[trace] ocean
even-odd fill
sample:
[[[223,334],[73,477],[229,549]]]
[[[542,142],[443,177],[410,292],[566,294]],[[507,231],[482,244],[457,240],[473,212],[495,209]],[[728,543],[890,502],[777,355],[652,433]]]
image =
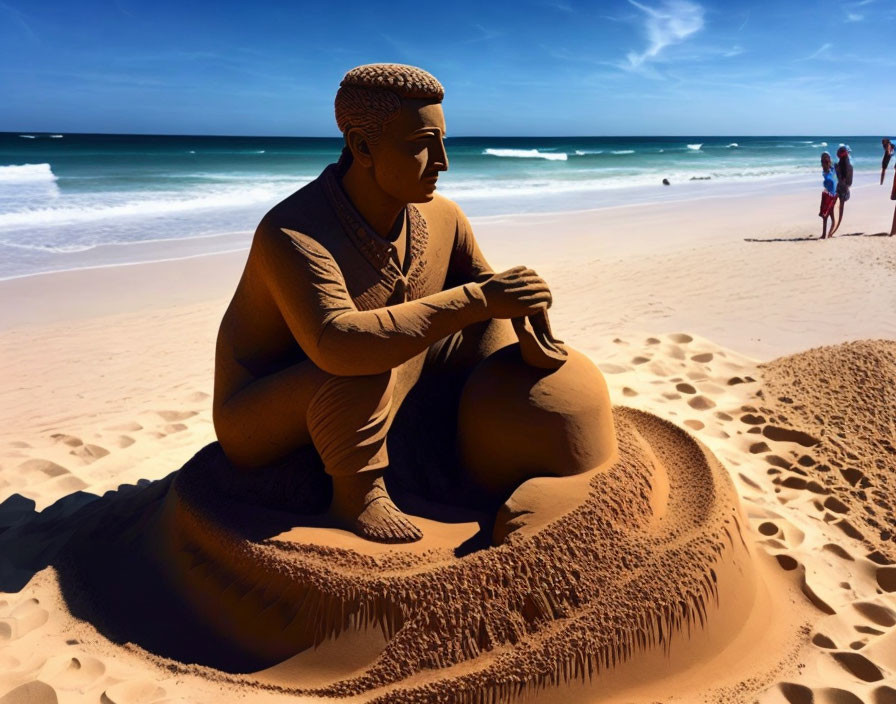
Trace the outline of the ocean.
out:
[[[293,138],[0,133],[0,279],[58,270],[191,256],[246,248],[256,223],[272,205],[316,177],[325,166],[337,159],[343,142],[337,138]],[[469,216],[605,208],[624,204],[711,197],[748,189],[766,193],[801,185],[821,185],[819,154],[826,149],[833,154],[840,143],[849,144],[856,172],[878,169],[882,154],[879,138],[832,136],[766,137],[689,137],[447,138],[450,170],[440,178],[438,192],[457,201]]]

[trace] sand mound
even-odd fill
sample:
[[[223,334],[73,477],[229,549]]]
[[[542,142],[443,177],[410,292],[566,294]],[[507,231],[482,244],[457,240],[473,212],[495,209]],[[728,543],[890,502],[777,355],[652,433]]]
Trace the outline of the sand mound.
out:
[[[379,546],[318,524],[294,526],[296,516],[243,504],[206,489],[216,450],[208,448],[178,473],[165,507],[159,533],[176,582],[211,626],[230,641],[276,659],[375,624],[385,636],[353,674],[305,688],[273,671],[255,681],[264,686],[312,696],[372,695],[386,701],[485,701],[608,671],[646,651],[683,645],[698,649],[702,625],[719,622],[734,635],[748,613],[757,587],[751,557],[743,540],[736,496],[725,472],[709,452],[684,432],[652,415],[629,409],[616,409],[620,459],[608,469],[574,477],[533,479],[521,486],[501,512],[495,531],[504,544],[487,548],[489,533],[470,516],[454,516],[453,521],[420,519],[427,538],[409,546]]]
[[[763,366],[764,394],[759,408],[745,408],[764,438],[793,443],[801,448],[795,458],[779,462],[781,489],[807,489],[814,493],[827,522],[833,522],[849,536],[867,544],[872,560],[882,564],[896,562],[896,391],[896,341],[863,341],[816,349],[782,358]]]

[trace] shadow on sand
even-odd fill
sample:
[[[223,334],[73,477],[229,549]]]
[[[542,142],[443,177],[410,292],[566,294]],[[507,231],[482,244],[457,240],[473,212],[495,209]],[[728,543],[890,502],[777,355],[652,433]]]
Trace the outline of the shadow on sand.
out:
[[[200,450],[183,468],[157,481],[142,479],[100,496],[82,491],[66,495],[42,511],[36,511],[34,501],[16,493],[0,504],[0,592],[19,593],[40,570],[54,567],[65,603],[74,617],[89,622],[102,636],[119,645],[130,643],[163,658],[198,664],[233,673],[252,672],[276,664],[235,647],[210,629],[174,588],[153,537],[158,535],[165,500],[178,474],[187,470],[208,478],[208,488],[257,507],[257,523],[241,527],[249,540],[264,541],[297,526],[335,527],[325,513],[331,498],[332,485],[313,449],[303,450],[274,467],[245,474],[233,470],[216,442]],[[387,480],[396,503],[405,511],[437,521],[452,522],[459,519],[453,509],[427,500],[457,494],[446,489],[455,479],[435,479],[439,472],[420,473],[420,466],[447,471],[456,462],[452,450],[454,428],[449,424],[438,439],[427,432],[426,453],[409,452],[403,438],[419,436],[426,416],[411,398],[396,420],[397,433],[390,434],[390,451],[396,470]],[[489,547],[494,523],[482,518],[479,532],[455,549],[458,557]]]
[[[744,242],[759,243],[799,242],[812,241],[818,241],[822,238],[813,236],[802,236],[804,237],[781,238],[744,238]],[[845,237],[886,237],[890,235],[885,232],[874,233],[854,232],[848,233],[836,234],[832,239],[837,239]]]

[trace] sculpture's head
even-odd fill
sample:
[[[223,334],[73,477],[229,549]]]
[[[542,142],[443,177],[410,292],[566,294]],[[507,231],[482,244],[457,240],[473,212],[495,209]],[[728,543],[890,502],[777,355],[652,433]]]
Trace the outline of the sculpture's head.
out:
[[[438,80],[420,68],[397,64],[371,64],[354,68],[344,76],[335,100],[336,121],[345,138],[345,147],[340,163],[343,170],[354,164],[369,171],[379,187],[391,197],[404,203],[432,201],[439,173],[449,167],[444,145],[445,123],[441,104],[445,92]]]

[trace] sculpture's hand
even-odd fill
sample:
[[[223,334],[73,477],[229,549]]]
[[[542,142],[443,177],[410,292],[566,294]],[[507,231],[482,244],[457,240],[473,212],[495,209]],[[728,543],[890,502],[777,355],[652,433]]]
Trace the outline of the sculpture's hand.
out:
[[[491,318],[513,318],[533,315],[549,307],[552,301],[551,294],[546,282],[533,271],[524,266],[518,266],[503,272],[493,274],[479,284],[486,300],[486,309]]]
[[[562,346],[562,342],[554,337],[551,331],[546,309],[543,308],[527,318],[521,317],[512,319],[513,326],[519,340],[521,356],[526,363],[532,366],[543,369],[557,369],[566,361],[568,353]]]

